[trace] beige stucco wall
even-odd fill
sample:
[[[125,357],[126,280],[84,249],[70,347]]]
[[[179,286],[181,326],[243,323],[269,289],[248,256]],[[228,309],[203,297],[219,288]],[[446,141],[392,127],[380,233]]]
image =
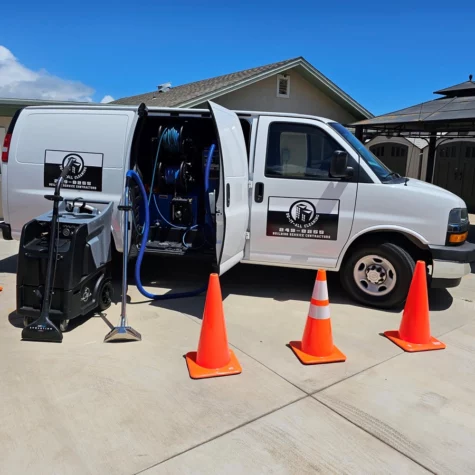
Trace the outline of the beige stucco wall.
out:
[[[12,118],[13,117],[10,117],[0,116],[0,127],[5,127],[3,128],[8,129],[8,127]]]
[[[212,100],[227,108],[237,110],[248,110],[297,113],[321,116],[346,124],[359,120],[305,79],[296,70],[290,70],[286,72],[290,77],[290,98],[277,97],[277,79],[276,75]],[[206,104],[199,104],[196,108],[207,108]]]
[[[410,142],[401,137],[393,137],[389,139],[384,136],[378,136],[366,143],[365,142],[365,147],[369,150],[371,146],[374,146],[378,144],[387,143],[399,144],[408,146],[408,156],[406,168],[406,176],[408,177],[425,180],[426,176],[427,162],[428,147],[425,147],[422,151]],[[421,157],[421,151],[422,153],[422,160],[421,177],[419,177],[419,169]]]

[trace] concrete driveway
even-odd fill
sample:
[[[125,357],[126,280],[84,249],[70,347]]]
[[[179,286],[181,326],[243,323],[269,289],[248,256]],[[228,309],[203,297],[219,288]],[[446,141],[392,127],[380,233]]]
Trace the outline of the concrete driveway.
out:
[[[189,378],[183,354],[197,348],[204,297],[151,303],[130,285],[129,323],[143,335],[143,342],[126,344],[103,344],[104,336],[119,317],[119,305],[114,305],[104,317],[96,316],[75,323],[60,345],[20,341],[21,321],[15,314],[16,243],[0,241],[0,308],[2,313],[0,355],[0,473],[11,474],[208,474],[421,473],[475,473],[475,273],[466,277],[461,286],[451,291],[431,291],[431,314],[432,334],[447,344],[447,350],[407,355],[379,333],[398,328],[401,312],[382,312],[354,305],[345,298],[336,275],[328,275],[334,340],[347,357],[346,363],[303,367],[286,344],[301,337],[307,313],[315,272],[240,265],[221,278],[229,340],[243,368],[242,375],[196,381]],[[207,278],[203,269],[195,268],[184,275],[161,261],[154,261],[146,271],[148,282],[161,292],[194,288]],[[166,269],[167,279],[159,275]]]

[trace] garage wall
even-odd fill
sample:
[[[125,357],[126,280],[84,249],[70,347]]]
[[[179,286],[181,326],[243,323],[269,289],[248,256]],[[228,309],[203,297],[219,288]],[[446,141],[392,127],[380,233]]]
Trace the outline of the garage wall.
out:
[[[422,150],[404,138],[400,137],[393,137],[389,139],[384,136],[379,136],[364,144],[368,150],[373,146],[380,144],[392,143],[393,144],[399,144],[408,147],[408,156],[406,170],[406,175],[407,177],[425,180],[426,176],[428,147],[426,147]],[[421,178],[419,176],[419,168],[421,161],[422,158]]]
[[[359,120],[305,79],[295,70],[290,70],[285,73],[290,76],[290,93],[288,98],[277,97],[277,75],[268,78],[238,90],[214,99],[213,101],[229,109],[240,110],[266,111],[295,113],[322,116],[346,124]],[[207,104],[200,104],[195,108],[207,108]]]

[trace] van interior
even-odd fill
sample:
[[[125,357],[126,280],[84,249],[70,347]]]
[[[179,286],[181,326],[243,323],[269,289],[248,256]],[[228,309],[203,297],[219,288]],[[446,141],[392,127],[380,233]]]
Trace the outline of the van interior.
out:
[[[145,217],[145,206],[149,208],[150,230],[145,252],[183,256],[193,254],[216,256],[216,200],[220,191],[220,180],[221,154],[215,123],[211,116],[203,114],[196,117],[181,117],[177,113],[176,116],[156,116],[150,115],[143,118],[143,123],[139,124],[133,148],[131,165],[141,177],[147,194],[147,201],[143,202],[137,186],[134,189],[131,197],[133,205],[133,227],[132,242],[139,246],[142,239],[141,233]],[[240,119],[249,156],[250,123],[247,119]]]

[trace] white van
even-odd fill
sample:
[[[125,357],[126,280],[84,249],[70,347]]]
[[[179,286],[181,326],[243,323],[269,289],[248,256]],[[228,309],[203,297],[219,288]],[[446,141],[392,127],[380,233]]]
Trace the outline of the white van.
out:
[[[150,210],[151,226],[145,249],[148,253],[173,255],[178,261],[191,254],[213,254],[217,272],[222,274],[239,262],[289,267],[340,271],[343,286],[353,298],[365,304],[386,308],[398,306],[405,300],[416,260],[425,260],[432,287],[454,287],[470,270],[470,263],[475,260],[475,245],[465,242],[469,225],[466,204],[459,197],[439,187],[391,172],[342,125],[331,120],[312,116],[258,112],[234,112],[209,101],[209,110],[132,107],[110,105],[25,107],[14,119],[6,136],[3,152],[3,234],[5,239],[19,239],[24,223],[48,210],[51,204],[42,197],[50,192],[66,158],[74,154],[78,163],[61,193],[68,198],[100,199],[115,202],[112,232],[115,250],[123,252],[120,212],[117,208],[123,194],[127,171],[134,168],[142,178],[148,194],[146,202],[137,199],[133,215],[134,243],[139,241],[145,205]]]

